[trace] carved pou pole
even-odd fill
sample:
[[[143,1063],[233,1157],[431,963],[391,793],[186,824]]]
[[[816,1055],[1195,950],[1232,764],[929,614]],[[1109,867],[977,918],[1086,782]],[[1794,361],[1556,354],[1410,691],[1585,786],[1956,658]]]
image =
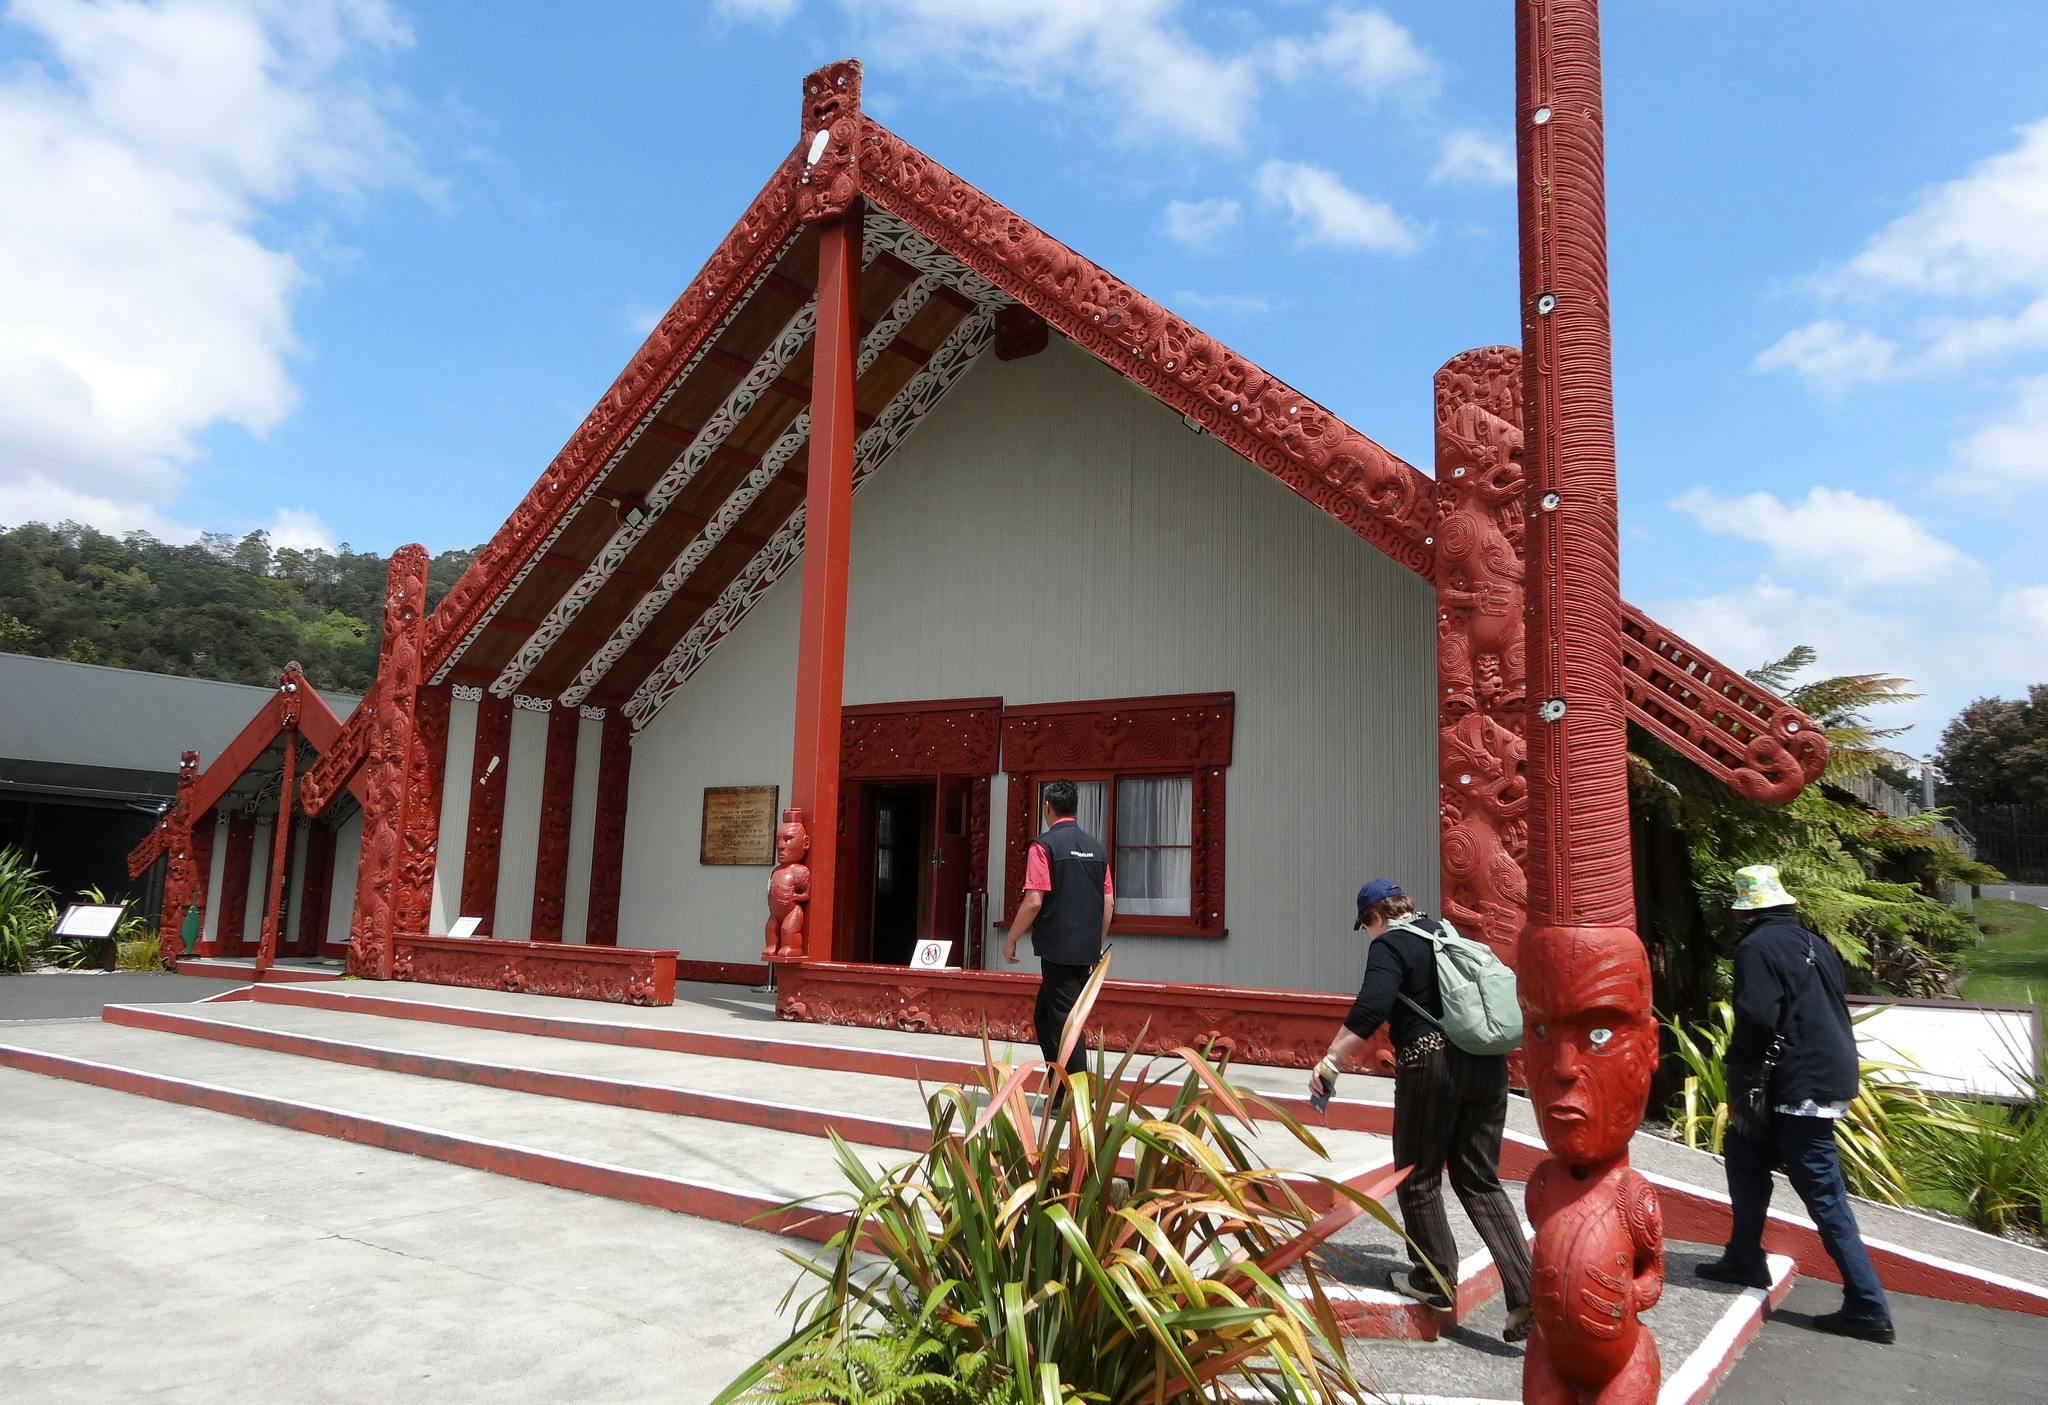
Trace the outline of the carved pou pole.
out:
[[[1527,1204],[1538,1233],[1533,1257],[1536,1332],[1525,1357],[1523,1395],[1526,1401],[1649,1402],[1657,1394],[1660,1372],[1656,1343],[1638,1319],[1662,1288],[1661,1224],[1651,1188],[1627,1166],[1627,1144],[1643,1113],[1656,1046],[1647,958],[1634,932],[1605,224],[1603,122],[1597,0],[1516,0],[1517,136],[1525,416],[1527,645],[1528,920],[1517,958],[1529,1035],[1525,1047],[1531,1090],[1550,1157],[1531,1178]]]
[[[197,750],[182,751],[174,801],[165,823],[166,880],[158,928],[159,958],[172,969],[184,954],[183,928],[188,910],[203,899],[203,888],[209,875],[200,873],[195,855],[194,822],[190,801],[199,773]]]
[[[806,812],[799,808],[785,809],[776,834],[776,866],[771,873],[767,889],[768,913],[762,959],[769,962],[801,960],[805,956],[808,910],[811,898],[811,871],[807,863],[811,842]]]

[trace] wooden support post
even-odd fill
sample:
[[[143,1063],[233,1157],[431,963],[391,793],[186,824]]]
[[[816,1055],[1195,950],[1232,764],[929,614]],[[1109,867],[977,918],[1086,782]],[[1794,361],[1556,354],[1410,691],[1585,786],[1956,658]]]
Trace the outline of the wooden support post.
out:
[[[278,794],[278,807],[273,829],[272,855],[256,963],[258,971],[270,967],[276,958],[288,870],[296,782],[295,772],[298,740],[297,713],[288,705],[283,736],[284,747]]]
[[[189,750],[182,752],[176,794],[169,816],[164,847],[166,870],[164,890],[158,925],[159,956],[167,966],[173,966],[185,953],[182,936],[187,911],[204,900],[204,887],[210,874],[195,865],[194,818],[189,802],[198,777],[198,752]]]
[[[624,843],[632,756],[630,720],[616,709],[608,709],[603,716],[599,753],[597,805],[593,837],[585,941],[587,945],[616,946],[617,940]]]
[[[411,790],[409,783],[423,665],[427,556],[423,547],[410,543],[395,550],[388,563],[378,675],[371,698],[377,708],[362,776],[364,822],[350,933],[348,969],[353,976],[391,980]]]
[[[530,937],[534,941],[561,942],[563,935],[571,812],[573,807],[580,718],[578,708],[556,702],[549,714],[542,785]]]
[[[247,916],[254,844],[254,819],[246,813],[236,812],[229,816],[218,922],[215,936],[217,953],[224,955],[244,955],[243,932]]]
[[[818,226],[819,271],[817,328],[814,354],[793,760],[792,804],[809,828],[809,910],[804,926],[804,943],[794,958],[846,958],[845,935],[836,931],[833,907],[837,851],[840,746],[851,504],[855,440],[855,373],[860,336],[861,214],[857,206]]]
[[[448,727],[453,694],[446,684],[420,687],[413,739],[407,767],[407,809],[399,881],[395,895],[397,931],[410,935],[427,933],[431,925],[432,892],[438,851],[438,833],[447,755]]]
[[[470,784],[466,842],[459,916],[476,916],[482,919],[476,935],[490,935],[495,917],[501,839],[508,772],[513,705],[511,699],[485,692],[478,704]]]
[[[1654,1189],[1628,1165],[1628,1144],[1642,1117],[1659,1050],[1647,957],[1634,931],[1618,562],[1618,528],[1604,194],[1604,140],[1597,0],[1517,0],[1517,134],[1527,492],[1529,922],[1517,952],[1520,992],[1530,1034],[1525,1050],[1530,1089],[1550,1157],[1531,1175],[1526,1202],[1535,1227],[1535,1332],[1524,1359],[1523,1399],[1630,1405],[1658,1398],[1661,1370],[1656,1343],[1639,1317],[1663,1291],[1662,1228]]]

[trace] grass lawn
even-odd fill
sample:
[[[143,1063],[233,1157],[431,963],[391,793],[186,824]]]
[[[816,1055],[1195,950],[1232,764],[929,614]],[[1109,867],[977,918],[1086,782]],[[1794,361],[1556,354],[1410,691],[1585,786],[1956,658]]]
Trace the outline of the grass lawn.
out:
[[[1974,913],[1985,934],[1982,944],[1964,958],[1969,971],[1960,992],[1967,999],[1995,1002],[2019,1002],[2048,999],[2048,910],[2027,904],[1986,898],[1977,900]]]

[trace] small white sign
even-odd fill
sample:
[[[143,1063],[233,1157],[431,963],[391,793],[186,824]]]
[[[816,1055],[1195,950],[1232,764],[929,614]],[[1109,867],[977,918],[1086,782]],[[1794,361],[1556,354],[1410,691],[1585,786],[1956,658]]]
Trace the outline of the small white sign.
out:
[[[1955,1002],[1886,1000],[1880,997],[1850,998],[1861,1058],[1895,1066],[1878,1075],[1942,1094],[2024,1100],[2029,1094],[2031,1078],[2043,1068],[2039,1012],[2033,1007],[1988,1007]]]
[[[910,962],[911,969],[935,970],[948,968],[952,941],[931,941],[919,942]]]
[[[451,928],[448,935],[455,938],[469,938],[475,935],[482,921],[481,916],[462,916]]]
[[[54,934],[66,937],[104,939],[113,935],[126,909],[121,905],[74,904],[67,907],[54,928]]]

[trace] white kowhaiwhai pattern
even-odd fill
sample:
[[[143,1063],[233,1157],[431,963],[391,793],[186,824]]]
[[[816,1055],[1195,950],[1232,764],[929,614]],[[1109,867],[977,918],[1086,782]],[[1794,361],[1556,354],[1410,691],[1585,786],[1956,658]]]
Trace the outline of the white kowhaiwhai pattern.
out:
[[[792,233],[693,353],[575,501],[558,515],[551,530],[532,548],[499,596],[486,608],[428,682],[442,682],[571,523],[597,493],[610,474],[662,410],[794,246],[799,233]]]
[[[561,696],[566,704],[579,705],[695,572],[808,440],[810,419],[805,408],[673,561]],[[856,362],[856,380],[863,375],[930,299],[944,275],[927,272],[914,279],[864,339]]]
[[[802,555],[805,508],[800,503],[786,522],[635,692],[623,709],[636,731],[645,727],[662,706],[710,656],[719,642],[743,620],[758,600]],[[920,423],[992,339],[992,314],[984,310],[962,320],[921,370],[890,403],[876,422],[856,443],[853,488],[856,492],[877,467]]]

